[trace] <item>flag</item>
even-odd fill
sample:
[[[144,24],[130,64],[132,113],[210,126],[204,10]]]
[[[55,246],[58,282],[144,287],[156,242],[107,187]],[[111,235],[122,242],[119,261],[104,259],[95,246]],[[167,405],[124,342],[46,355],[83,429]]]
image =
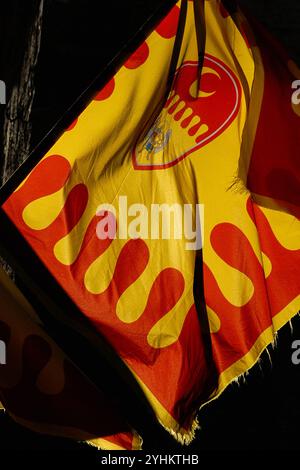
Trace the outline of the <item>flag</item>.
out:
[[[300,286],[299,165],[297,159],[300,135],[299,105],[292,104],[292,82],[300,75],[296,65],[288,61],[254,22],[247,21],[241,11],[225,7],[225,2],[211,0],[206,2],[179,1],[94,97],[73,123],[61,136],[2,206],[6,214],[50,272],[98,332],[105,337],[137,380],[161,424],[182,443],[190,442],[198,425],[196,415],[199,408],[219,395],[229,383],[248,372],[258,360],[263,350],[275,341],[277,331],[297,313],[300,307]],[[197,7],[205,6],[206,39],[204,58],[199,47],[199,20]],[[173,216],[172,222],[165,228],[158,223],[165,210]],[[176,66],[169,89],[169,74],[175,56]]]
[[[0,399],[5,409],[16,422],[36,432],[84,441],[91,445],[103,449],[136,450],[140,448],[141,442],[139,437],[123,419],[114,402],[92,384],[88,378],[81,372],[47,334],[36,312],[1,268],[0,273],[0,299],[1,305],[0,328],[0,339],[6,346],[6,362],[0,365]]]

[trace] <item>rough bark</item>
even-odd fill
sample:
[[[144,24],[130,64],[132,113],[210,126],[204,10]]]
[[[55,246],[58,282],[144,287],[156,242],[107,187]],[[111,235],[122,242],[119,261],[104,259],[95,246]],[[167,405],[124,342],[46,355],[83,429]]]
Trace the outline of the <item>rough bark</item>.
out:
[[[30,28],[28,36],[28,41],[19,78],[13,86],[9,100],[6,107],[4,122],[4,144],[3,148],[4,158],[4,163],[2,173],[2,182],[4,183],[24,160],[29,153],[31,137],[31,125],[30,118],[35,91],[34,82],[34,77],[40,48],[43,8],[44,0],[36,1],[36,8]]]
[[[3,185],[29,154],[31,138],[31,113],[35,91],[34,81],[37,63],[40,49],[43,11],[44,5],[44,0],[33,0],[31,12],[31,17],[28,21],[27,31],[25,35],[26,41],[25,48],[23,44],[15,44],[15,47],[24,50],[23,57],[20,62],[20,66],[10,84],[10,92],[4,115],[3,134],[3,161],[1,175],[1,181]],[[6,263],[2,262],[4,268],[13,278],[13,273]],[[18,38],[20,42],[25,39],[21,37]]]

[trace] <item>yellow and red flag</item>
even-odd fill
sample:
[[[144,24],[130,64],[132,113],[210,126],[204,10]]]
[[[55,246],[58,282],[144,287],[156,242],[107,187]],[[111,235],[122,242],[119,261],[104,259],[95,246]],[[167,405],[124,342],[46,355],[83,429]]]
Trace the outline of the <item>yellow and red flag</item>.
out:
[[[220,0],[205,0],[206,45],[201,80],[198,76],[199,54],[193,1],[179,1],[62,135],[3,206],[4,211],[51,273],[91,323],[108,341],[134,375],[162,425],[182,442],[189,442],[196,426],[195,415],[200,406],[219,395],[227,385],[254,365],[265,348],[273,342],[277,331],[300,310],[300,262],[299,185],[300,108],[291,101],[293,80],[299,78],[299,69],[276,49],[259,27],[248,22],[240,11],[228,12]],[[154,205],[204,205],[204,216],[201,220],[203,247],[203,283],[206,308],[199,310],[201,286],[194,282],[197,250],[186,250],[187,239],[144,236],[137,237],[121,236],[101,239],[97,234],[100,206],[109,207],[111,219],[116,219],[115,229],[120,232],[125,208],[120,206],[120,197],[125,197],[132,216],[136,214],[136,205],[141,204],[149,210]],[[187,11],[183,37],[172,87],[161,110],[158,106],[164,98],[181,7],[186,3]]]

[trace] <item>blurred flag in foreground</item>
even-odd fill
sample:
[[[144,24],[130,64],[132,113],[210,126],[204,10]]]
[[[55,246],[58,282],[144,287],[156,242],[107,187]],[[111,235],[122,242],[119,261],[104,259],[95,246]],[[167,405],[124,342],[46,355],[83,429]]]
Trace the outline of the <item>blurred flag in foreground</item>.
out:
[[[43,326],[34,310],[4,272],[0,269],[0,295],[1,303],[0,326],[0,337],[6,346],[6,364],[0,365],[0,399],[4,407],[17,422],[37,432],[85,441],[101,449],[136,450],[140,448],[141,443],[140,439],[122,419],[114,403],[98,390],[76,367],[45,332]]]
[[[198,88],[198,48],[193,1],[178,2],[65,132],[3,206],[5,212],[55,278],[94,326],[109,342],[136,378],[162,425],[181,442],[190,442],[197,424],[195,417],[199,407],[218,396],[228,384],[248,371],[257,361],[263,350],[275,340],[276,332],[297,313],[300,307],[300,257],[299,190],[300,106],[292,103],[293,81],[300,77],[300,71],[255,24],[249,24],[240,11],[227,11],[222,1],[205,1],[206,44],[201,80]],[[201,246],[190,249],[188,235],[160,238],[150,219],[153,205],[168,207],[175,218],[184,206],[190,206],[194,225],[197,203],[203,206]],[[174,82],[162,109],[158,104],[164,99],[180,9],[187,2],[187,14]],[[202,283],[198,272],[200,247],[202,248],[205,307],[201,308]],[[181,226],[182,220],[175,220],[173,226]],[[114,236],[105,238],[103,232]]]

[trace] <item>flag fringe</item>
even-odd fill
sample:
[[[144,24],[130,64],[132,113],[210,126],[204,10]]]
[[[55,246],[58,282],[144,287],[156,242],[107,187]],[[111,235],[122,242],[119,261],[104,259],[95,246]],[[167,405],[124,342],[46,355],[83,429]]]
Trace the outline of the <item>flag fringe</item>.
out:
[[[268,356],[272,367],[272,362],[271,353],[277,348],[278,344],[278,335],[280,330],[285,326],[289,325],[291,333],[293,333],[293,328],[292,321],[296,316],[300,316],[300,310],[293,315],[293,318],[279,328],[274,334],[274,339],[270,343],[265,345],[260,352],[257,358],[249,368],[245,371],[232,379],[225,385],[218,390],[215,396],[214,396],[206,402],[201,405],[198,411],[200,412],[203,408],[212,402],[220,397],[222,393],[226,390],[228,386],[235,384],[239,386],[243,385],[247,383],[247,377],[250,375],[253,368],[258,365],[260,368],[261,372],[263,372],[261,365],[262,360],[262,356],[265,352]]]
[[[166,426],[159,420],[160,423],[163,428],[178,442],[182,445],[186,445],[187,446],[195,439],[196,433],[200,428],[200,427],[197,416],[193,421],[190,430],[185,432],[186,433],[178,432],[180,431],[177,432],[170,428]]]
[[[88,445],[90,447],[94,447],[92,448],[99,450],[97,451],[102,451],[106,450],[94,442],[92,441],[86,440],[88,441],[82,440],[84,441],[77,441],[80,443]]]
[[[293,333],[293,328],[292,319],[291,319],[277,331],[274,333],[274,337],[273,341],[263,347],[257,358],[251,366],[247,370],[240,374],[235,377],[217,391],[216,395],[201,405],[198,411],[199,412],[206,406],[215,400],[219,398],[224,391],[231,385],[235,384],[239,386],[247,384],[247,377],[250,375],[253,368],[258,365],[263,374],[263,370],[261,366],[262,356],[265,352],[267,354],[272,368],[272,360],[271,353],[277,348],[278,344],[278,332],[285,326],[289,325],[291,333]],[[188,445],[195,439],[197,431],[201,429],[197,416],[193,421],[192,425],[190,430],[185,433],[177,432],[170,428],[166,426],[159,420],[160,423],[165,430],[178,442],[183,445]],[[293,315],[293,318],[300,315],[300,310]]]

